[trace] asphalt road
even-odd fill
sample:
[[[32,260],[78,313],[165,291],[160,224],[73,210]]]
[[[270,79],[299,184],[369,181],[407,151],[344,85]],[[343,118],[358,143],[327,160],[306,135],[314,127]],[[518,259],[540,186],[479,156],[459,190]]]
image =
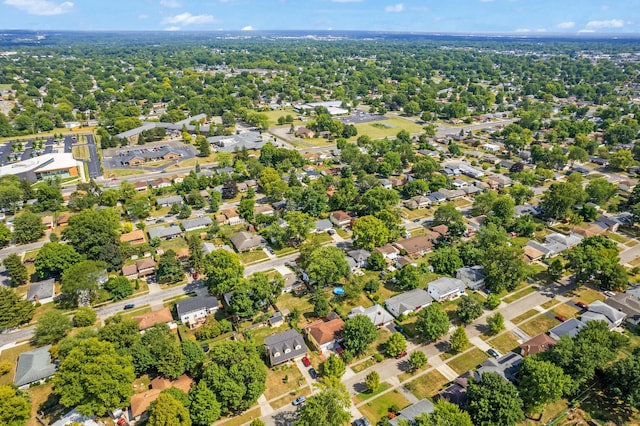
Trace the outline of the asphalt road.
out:
[[[101,170],[100,161],[97,150],[93,134],[87,134],[86,137],[88,147],[90,156],[90,159],[87,164],[88,164],[89,176],[91,179],[95,179],[101,176]]]

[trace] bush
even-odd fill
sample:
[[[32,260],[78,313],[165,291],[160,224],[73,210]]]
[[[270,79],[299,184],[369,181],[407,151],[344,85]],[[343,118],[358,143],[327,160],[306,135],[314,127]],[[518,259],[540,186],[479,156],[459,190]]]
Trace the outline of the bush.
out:
[[[97,316],[95,312],[92,308],[86,307],[80,307],[76,312],[73,318],[73,322],[76,327],[87,327],[92,325],[96,322]]]
[[[373,355],[373,357],[378,363],[383,361],[384,357],[381,354],[377,353]]]
[[[4,375],[10,372],[13,366],[13,363],[8,360],[1,360],[0,363],[0,375]]]

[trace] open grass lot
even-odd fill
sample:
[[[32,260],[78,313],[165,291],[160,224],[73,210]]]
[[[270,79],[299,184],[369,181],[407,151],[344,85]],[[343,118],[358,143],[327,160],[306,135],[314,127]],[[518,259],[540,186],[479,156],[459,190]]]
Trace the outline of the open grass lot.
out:
[[[536,287],[528,287],[526,288],[518,291],[507,296],[502,299],[505,303],[511,303],[523,297],[536,291]]]
[[[336,233],[341,237],[345,239],[347,239],[351,238],[351,234],[345,230],[341,228],[336,228]]]
[[[292,311],[297,308],[301,315],[307,312],[313,312],[313,306],[309,300],[309,295],[301,295],[299,296],[293,293],[286,293],[278,297],[276,304],[280,310],[284,309],[288,309]]]
[[[17,360],[20,355],[21,354],[36,348],[28,343],[17,346],[3,350],[0,354],[0,359],[10,361],[13,365],[13,366],[10,372],[0,377],[0,385],[8,385],[13,383],[13,382]]]
[[[374,392],[362,392],[355,395],[353,399],[354,404],[358,404],[374,397],[378,395],[388,389],[391,385],[387,383],[383,382],[379,386]]]
[[[124,177],[137,175],[141,175],[145,173],[146,172],[142,170],[132,169],[111,169],[105,172],[105,176],[111,178]]]
[[[400,410],[410,405],[408,400],[396,390],[394,390],[367,402],[358,407],[361,413],[368,419],[375,420],[387,415],[391,406]]]
[[[560,315],[568,319],[573,317],[577,317],[580,311],[572,306],[563,303],[553,308],[551,311],[554,315]]]
[[[509,331],[501,334],[494,338],[486,342],[501,353],[504,354],[517,348],[519,344],[517,338]]]
[[[626,244],[630,239],[620,234],[619,234],[611,232],[607,233],[607,235],[608,238],[619,243]]]
[[[468,200],[464,199],[457,199],[453,201],[453,203],[454,205],[459,208],[463,208],[470,207],[472,204],[472,202]]]
[[[377,363],[374,359],[370,358],[369,359],[354,365],[350,368],[356,373],[358,373],[365,370],[370,367],[376,364]]]
[[[433,370],[417,378],[406,384],[406,388],[419,399],[428,398],[433,398],[438,392],[448,381],[441,373],[436,370]]]
[[[373,305],[373,302],[367,297],[365,293],[360,293],[357,299],[348,299],[343,297],[335,296],[332,298],[331,303],[332,305],[339,315],[344,316],[350,313],[355,307],[360,306],[367,308]]]
[[[72,148],[72,152],[73,156],[75,159],[84,160],[90,160],[90,156],[89,149],[88,145],[74,145]]]
[[[404,207],[400,209],[401,215],[409,220],[420,219],[433,215],[433,210],[429,209],[419,209],[411,210]]]
[[[542,314],[534,318],[519,326],[520,329],[532,337],[545,332],[559,324],[559,321],[545,314]]]
[[[396,136],[401,130],[407,130],[410,134],[422,132],[423,128],[419,125],[411,121],[396,117],[391,117],[387,120],[367,123],[359,123],[354,125],[358,130],[358,135],[367,135],[374,139],[379,139],[392,136]],[[383,123],[383,127],[379,125]]]
[[[543,309],[547,310],[551,308],[559,303],[555,298],[552,299],[540,305]]]
[[[266,389],[264,394],[268,401],[269,400],[288,392],[294,391],[297,388],[305,384],[305,380],[297,367],[294,364],[290,366],[286,365],[285,366],[267,370]]]
[[[292,405],[293,400],[301,396],[308,396],[312,393],[308,386],[305,386],[298,389],[293,390],[286,395],[274,401],[270,402],[271,407],[276,410],[283,407],[288,405]]]
[[[605,301],[605,296],[599,292],[595,290],[586,287],[582,287],[568,295],[575,301],[581,301],[587,305],[597,300],[601,301]]]
[[[259,406],[249,410],[238,416],[231,417],[227,418],[222,418],[218,423],[227,426],[240,426],[246,423],[248,423],[255,419],[260,417],[261,413]]]
[[[53,383],[45,383],[31,388],[30,387],[27,391],[29,395],[31,403],[31,417],[27,423],[28,426],[40,426],[40,424],[35,417],[40,410],[39,409],[42,405],[48,399],[51,394],[53,387]]]
[[[480,364],[489,357],[487,354],[479,349],[475,347],[467,351],[453,359],[447,363],[457,374],[462,374],[474,368]]]
[[[48,132],[44,132],[36,134],[17,136],[13,136],[0,138],[0,143],[3,143],[16,140],[33,139],[45,139],[54,135],[63,134],[63,135],[72,134],[76,134],[80,133],[85,134],[91,134],[96,127],[85,127],[83,128],[76,128],[72,129],[60,128],[56,128],[55,130]]]
[[[264,251],[260,249],[260,250],[251,251],[240,253],[240,260],[245,264],[250,264],[259,262],[268,259],[267,255]]]

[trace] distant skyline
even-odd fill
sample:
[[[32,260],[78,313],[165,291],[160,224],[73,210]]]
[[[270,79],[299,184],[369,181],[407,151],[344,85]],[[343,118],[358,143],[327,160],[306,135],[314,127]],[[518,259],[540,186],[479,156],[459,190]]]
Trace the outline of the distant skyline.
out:
[[[0,29],[65,30],[92,31],[124,30],[131,31],[158,30],[174,31],[331,30],[424,32],[431,33],[477,33],[596,34],[640,34],[640,0],[347,0],[58,0],[0,0]]]

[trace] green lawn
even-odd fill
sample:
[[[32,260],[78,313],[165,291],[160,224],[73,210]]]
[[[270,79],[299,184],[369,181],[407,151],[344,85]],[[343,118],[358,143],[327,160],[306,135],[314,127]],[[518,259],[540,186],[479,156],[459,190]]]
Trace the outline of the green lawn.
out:
[[[509,331],[508,331],[486,342],[501,353],[504,354],[517,348],[519,345],[518,341],[514,335]]]
[[[250,422],[255,419],[260,417],[261,411],[259,407],[256,407],[237,416],[226,418],[221,419],[218,424],[221,424],[225,426],[240,426]]]
[[[470,350],[467,351],[446,363],[457,373],[462,374],[476,367],[489,357],[488,355],[480,349],[474,347]]]
[[[611,232],[607,234],[607,237],[612,240],[623,244],[624,244],[631,240],[630,239],[621,235],[616,233]]]
[[[408,120],[396,117],[391,117],[387,120],[368,123],[355,124],[355,126],[358,130],[358,135],[367,135],[374,139],[381,139],[386,137],[395,136],[402,130],[406,130],[411,134],[423,132],[423,127]]]
[[[606,297],[598,291],[585,287],[581,287],[576,292],[572,292],[571,296],[572,300],[576,301],[581,301],[587,305],[597,300],[603,301]]]
[[[269,400],[289,392],[295,391],[295,389],[306,384],[306,382],[297,366],[294,363],[291,367],[287,365],[267,370],[266,388],[264,394],[268,401]]]
[[[545,314],[542,314],[534,318],[519,326],[520,329],[532,337],[539,335],[537,334],[546,333],[550,329],[554,327],[559,324],[559,321]]]
[[[268,259],[268,255],[262,250],[261,249],[257,250],[240,253],[240,259],[245,265],[259,262]]]
[[[505,303],[511,303],[519,299],[536,291],[536,287],[528,287],[524,289],[511,294],[507,296],[502,299]]]
[[[108,169],[110,170],[105,170],[105,176],[110,177],[108,178],[117,177],[124,177],[136,175],[140,175],[145,173],[146,172],[142,170],[130,169]]]
[[[433,398],[438,392],[448,381],[439,371],[433,370],[417,378],[406,384],[406,388],[419,399],[428,398]]]
[[[391,385],[387,383],[380,383],[379,388],[372,392],[362,392],[355,395],[353,399],[354,404],[358,404],[374,397],[378,395],[388,389]]]
[[[400,410],[410,405],[409,401],[401,394],[396,390],[394,390],[367,402],[358,407],[359,411],[368,419],[375,421],[388,414],[391,409],[396,410]]]
[[[351,367],[352,370],[356,373],[363,371],[377,363],[374,359],[370,358],[366,360],[352,366]]]
[[[577,317],[580,311],[574,307],[563,303],[564,304],[560,304],[552,309],[551,312],[555,315],[559,315],[564,317],[568,319],[573,317]]]

